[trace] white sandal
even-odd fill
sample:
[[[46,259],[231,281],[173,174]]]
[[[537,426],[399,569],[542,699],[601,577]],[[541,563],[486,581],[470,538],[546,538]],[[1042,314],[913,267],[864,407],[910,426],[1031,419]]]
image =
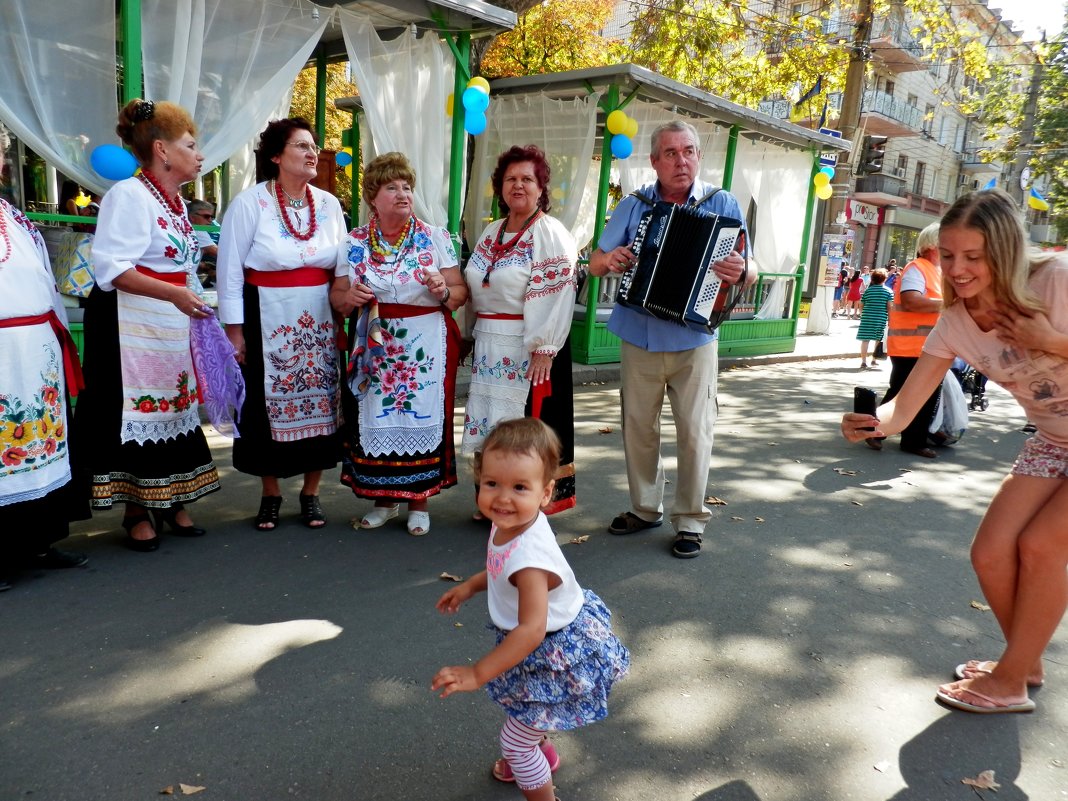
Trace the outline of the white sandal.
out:
[[[426,534],[430,531],[430,517],[428,511],[409,511],[407,521],[407,525],[408,533],[413,536],[422,536]]]
[[[376,506],[359,521],[358,527],[364,529],[372,529],[380,527],[389,520],[398,516],[399,512],[399,504],[389,506]]]

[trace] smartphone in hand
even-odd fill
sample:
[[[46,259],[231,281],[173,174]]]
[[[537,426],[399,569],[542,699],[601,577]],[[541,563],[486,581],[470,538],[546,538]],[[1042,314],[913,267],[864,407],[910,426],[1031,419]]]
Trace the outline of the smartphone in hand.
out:
[[[854,387],[854,396],[853,411],[856,413],[866,414],[875,416],[878,406],[876,393],[872,389],[864,387]],[[863,430],[874,431],[875,427],[866,427],[857,430]]]

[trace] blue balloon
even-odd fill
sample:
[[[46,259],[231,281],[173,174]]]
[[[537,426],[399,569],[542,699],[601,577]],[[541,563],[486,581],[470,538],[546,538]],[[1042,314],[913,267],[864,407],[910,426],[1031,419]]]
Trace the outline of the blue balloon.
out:
[[[133,155],[118,145],[110,144],[102,144],[93,149],[90,155],[90,163],[94,170],[103,178],[116,181],[125,179],[133,176],[139,166]]]
[[[466,111],[472,113],[481,113],[485,112],[489,104],[489,96],[475,87],[469,87],[463,91],[462,102]]]
[[[481,111],[476,113],[469,113],[465,118],[464,126],[467,133],[474,136],[479,135],[484,132],[487,126],[487,119],[485,114]]]
[[[335,156],[337,165],[343,168],[352,163],[353,159],[349,153],[340,150]]]
[[[611,151],[613,156],[618,159],[625,159],[629,158],[633,151],[633,146],[630,138],[623,134],[617,134],[612,136],[610,144]]]
[[[835,168],[828,165],[825,165],[820,168],[819,172],[826,174],[828,178],[833,179],[835,175]]]

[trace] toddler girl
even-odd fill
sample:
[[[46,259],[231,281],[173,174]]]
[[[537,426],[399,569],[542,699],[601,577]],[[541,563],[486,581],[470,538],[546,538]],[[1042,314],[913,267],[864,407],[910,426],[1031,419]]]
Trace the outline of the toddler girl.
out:
[[[432,689],[441,691],[442,698],[458,691],[473,691],[485,684],[490,695],[508,714],[500,736],[503,757],[493,766],[493,776],[501,781],[516,782],[527,800],[553,801],[551,774],[559,766],[559,757],[546,735],[548,731],[573,729],[603,719],[607,714],[607,697],[614,683],[629,671],[629,652],[610,630],[610,612],[593,592],[580,588],[541,509],[552,497],[554,473],[559,462],[560,443],[553,431],[537,418],[520,418],[499,423],[486,440],[475,464],[479,509],[492,523],[485,570],[445,593],[435,605],[442,613],[455,613],[463,603],[485,589],[498,645],[473,665],[441,667],[432,682]]]

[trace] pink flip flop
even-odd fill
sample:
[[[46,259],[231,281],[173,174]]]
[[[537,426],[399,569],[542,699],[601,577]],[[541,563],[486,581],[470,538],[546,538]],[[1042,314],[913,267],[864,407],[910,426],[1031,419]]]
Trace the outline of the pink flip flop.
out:
[[[979,674],[990,674],[996,665],[996,661],[990,660],[971,660],[970,662],[962,663],[956,666],[954,674],[959,680],[975,678],[975,675],[968,675],[969,671]],[[1031,688],[1038,688],[1043,686],[1043,681],[1034,682],[1028,681],[1027,686]]]
[[[973,704],[956,697],[946,690],[939,688],[936,694],[937,700],[947,705],[960,710],[980,714],[1015,713],[1026,713],[1033,712],[1036,707],[1035,702],[1025,696],[1022,700],[1000,701],[989,697],[973,690],[961,688],[953,692],[967,693],[992,705],[990,706]]]
[[[495,761],[491,774],[496,780],[507,783],[515,783],[515,778],[509,764],[503,757]],[[560,766],[560,758],[551,740],[545,739],[539,746],[549,763],[550,772],[554,774]]]

